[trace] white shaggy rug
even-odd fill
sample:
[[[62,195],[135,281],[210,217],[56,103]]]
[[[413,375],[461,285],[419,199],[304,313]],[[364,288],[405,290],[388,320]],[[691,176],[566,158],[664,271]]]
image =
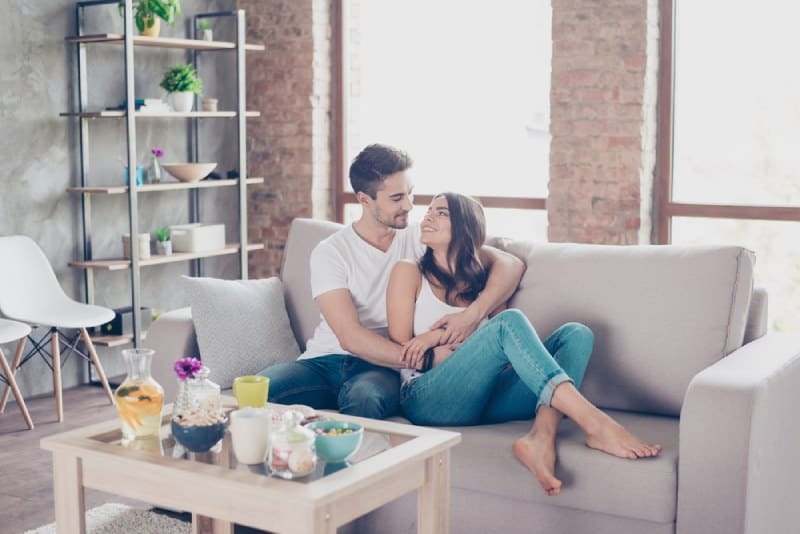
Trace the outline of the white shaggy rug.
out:
[[[108,503],[92,509],[86,513],[86,529],[88,534],[118,534],[126,532],[141,534],[191,534],[191,524],[160,514],[145,510],[136,509],[126,505],[117,503]],[[53,523],[25,532],[25,534],[56,534],[55,524]]]

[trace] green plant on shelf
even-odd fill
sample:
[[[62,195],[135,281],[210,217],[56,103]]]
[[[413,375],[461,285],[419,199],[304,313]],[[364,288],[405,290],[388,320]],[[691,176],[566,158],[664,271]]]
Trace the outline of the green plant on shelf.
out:
[[[190,92],[200,94],[202,90],[202,81],[198,76],[196,71],[190,63],[185,65],[176,65],[171,68],[165,73],[160,85],[164,89],[169,93]]]
[[[203,30],[209,30],[211,29],[211,25],[209,21],[205,19],[199,19],[197,23],[197,29],[202,31]]]
[[[137,29],[142,32],[154,25],[156,16],[165,21],[169,26],[173,26],[177,15],[181,14],[180,0],[133,0],[132,3],[133,14]],[[124,2],[120,1],[118,5],[121,15],[124,16]]]
[[[156,238],[158,242],[165,242],[170,240],[170,232],[168,227],[158,227],[155,231]]]

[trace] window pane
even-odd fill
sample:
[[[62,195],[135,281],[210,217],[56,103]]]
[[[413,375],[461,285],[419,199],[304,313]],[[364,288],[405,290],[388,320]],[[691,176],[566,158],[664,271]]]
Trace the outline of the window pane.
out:
[[[794,51],[800,49],[800,34],[797,30],[797,21],[800,16],[800,4],[778,0],[766,0],[759,2],[679,1],[676,10],[674,122],[674,201],[725,204],[778,205],[800,205],[800,151],[797,147],[800,136],[800,107],[796,104],[800,90],[800,69],[795,68]]]
[[[505,0],[499,10],[484,2],[456,0],[363,0],[351,3],[352,15],[348,57],[351,68],[347,124],[349,161],[366,145],[380,141],[407,150],[415,162],[415,192],[432,194],[452,189],[475,195],[545,197],[549,173],[549,106],[551,39],[551,10],[549,0]]]
[[[487,221],[487,236],[506,237],[514,239],[522,239],[543,242],[547,242],[547,212],[543,210],[530,210],[495,208],[484,208]],[[359,218],[361,214],[360,204],[345,204],[344,213],[345,224],[349,224]],[[410,221],[418,222],[423,218],[428,206],[414,206],[410,216]]]
[[[672,225],[672,242],[680,244],[728,244],[744,246],[754,251],[756,255],[755,274],[755,285],[765,287],[769,294],[769,326],[772,331],[800,331],[800,250],[797,246],[798,224],[793,222],[763,221],[674,217]]]

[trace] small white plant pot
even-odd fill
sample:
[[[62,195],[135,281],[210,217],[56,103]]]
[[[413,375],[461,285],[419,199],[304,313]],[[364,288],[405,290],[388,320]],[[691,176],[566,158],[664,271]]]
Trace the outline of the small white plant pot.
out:
[[[172,255],[172,241],[156,241],[156,251],[158,255],[162,255],[167,256]]]
[[[211,29],[204,29],[202,30],[201,31],[201,39],[207,41],[213,41],[213,30]]]
[[[194,104],[194,92],[176,92],[170,94],[170,99],[173,110],[177,112],[188,112],[192,111]]]

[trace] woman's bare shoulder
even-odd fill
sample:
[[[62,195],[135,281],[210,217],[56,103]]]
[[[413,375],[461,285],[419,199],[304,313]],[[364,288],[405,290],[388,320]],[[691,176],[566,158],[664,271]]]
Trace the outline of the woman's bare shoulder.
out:
[[[421,276],[422,274],[419,270],[419,265],[413,260],[397,260],[392,269],[395,273],[402,274],[405,276],[410,276],[414,274]]]
[[[418,285],[421,279],[421,272],[417,263],[412,260],[403,259],[397,261],[393,267],[391,275],[391,279],[411,284]]]

